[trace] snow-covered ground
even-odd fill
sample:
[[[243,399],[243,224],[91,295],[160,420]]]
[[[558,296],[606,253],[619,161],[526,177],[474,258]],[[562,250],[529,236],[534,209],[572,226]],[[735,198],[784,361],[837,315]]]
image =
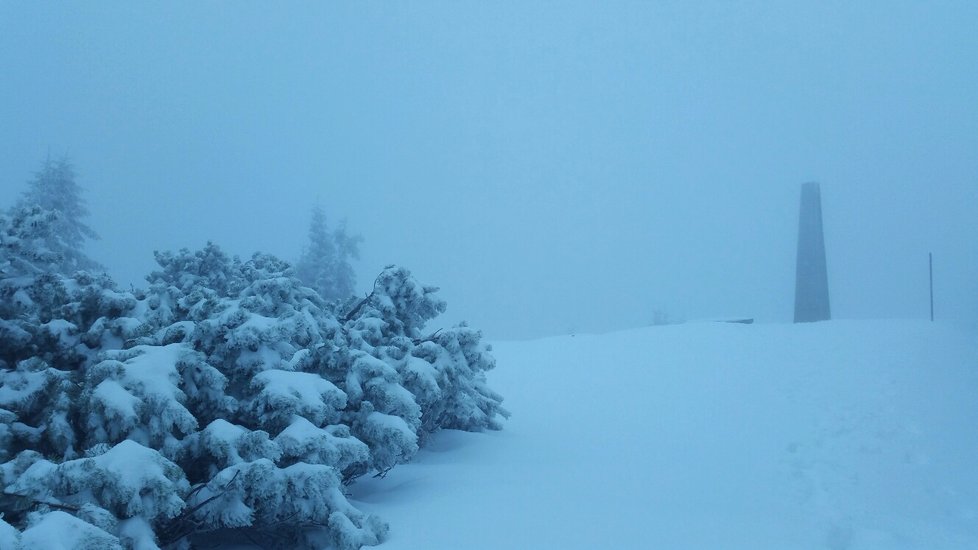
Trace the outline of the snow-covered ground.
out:
[[[978,335],[940,324],[910,321],[834,321],[807,325],[750,325],[705,323],[646,328],[604,335],[580,335],[494,345],[499,367],[490,374],[490,385],[504,395],[512,417],[501,432],[477,434],[441,432],[413,463],[396,467],[385,479],[369,479],[353,486],[353,503],[391,523],[391,536],[382,549],[624,548],[703,549],[978,549]]]

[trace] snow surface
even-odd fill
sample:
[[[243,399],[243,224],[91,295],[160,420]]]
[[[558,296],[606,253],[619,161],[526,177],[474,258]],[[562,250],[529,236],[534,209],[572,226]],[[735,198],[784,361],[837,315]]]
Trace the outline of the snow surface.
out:
[[[352,487],[354,505],[391,523],[390,539],[381,549],[619,548],[828,549],[833,550],[978,549],[978,335],[940,324],[910,321],[836,321],[801,325],[754,325],[703,323],[647,328],[605,335],[581,335],[493,345],[498,367],[488,375],[490,386],[504,395],[512,417],[501,432],[478,433],[440,432],[412,463],[396,467],[384,479],[363,479]]]
[[[20,542],[24,550],[34,549],[57,550],[121,550],[121,546],[115,538],[93,526],[63,511],[54,511],[48,514],[43,515],[39,521],[24,531]]]

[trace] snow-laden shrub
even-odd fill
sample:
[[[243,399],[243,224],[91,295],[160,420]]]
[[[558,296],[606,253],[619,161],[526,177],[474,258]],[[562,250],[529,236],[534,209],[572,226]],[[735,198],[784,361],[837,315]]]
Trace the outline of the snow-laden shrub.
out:
[[[23,550],[33,549],[60,550],[124,550],[118,538],[87,521],[63,511],[57,511],[41,514],[33,514],[28,527],[19,538],[20,546]]]
[[[388,526],[377,518],[359,511],[348,502],[342,490],[342,483],[335,467],[319,464],[298,463],[281,468],[269,459],[259,459],[254,461],[238,463],[219,472],[208,485],[196,494],[189,504],[209,503],[201,508],[194,521],[201,527],[215,529],[231,527],[247,528],[257,525],[265,527],[267,533],[272,533],[281,541],[286,541],[289,548],[316,547],[311,544],[316,541],[329,541],[334,547],[351,548],[377,544],[385,538]]]
[[[17,449],[29,448],[41,450],[47,455],[68,458],[75,456],[76,433],[69,421],[74,398],[77,394],[73,381],[73,373],[52,368],[38,358],[18,362],[17,369],[0,371],[0,406],[17,421],[10,422],[8,431],[11,441],[5,452],[0,450],[0,456],[14,454]]]
[[[27,359],[47,350],[39,336],[42,317],[51,317],[50,310],[67,301],[65,290],[56,272],[62,256],[49,245],[57,215],[35,206],[30,208],[24,207],[12,209],[7,215],[0,215],[0,368],[11,368],[20,360]],[[49,339],[44,344],[51,344]]]
[[[105,359],[86,369],[84,385],[79,404],[86,419],[86,446],[102,443],[114,444],[124,440],[131,440],[155,449],[159,449],[169,456],[173,456],[181,438],[194,432],[198,426],[196,416],[186,407],[187,397],[181,388],[184,377],[180,370],[189,366],[182,358],[192,353],[184,344],[172,344],[164,346],[139,346],[125,350],[109,350],[102,355]]]
[[[404,422],[352,422],[353,426],[372,426],[371,433],[354,433],[370,443],[379,425],[386,425],[388,431],[401,432],[406,428],[414,432],[422,444],[428,435],[440,429],[457,429],[473,431],[501,428],[501,419],[509,415],[501,405],[502,398],[486,386],[485,373],[496,365],[489,346],[481,342],[481,333],[464,325],[423,334],[426,323],[445,310],[445,303],[433,295],[439,289],[419,284],[406,269],[390,267],[377,278],[373,292],[355,307],[344,325],[352,347],[359,350],[348,354],[349,364],[345,389],[353,402],[369,403],[371,410],[396,416]],[[401,440],[396,433],[390,433],[386,439],[394,443]],[[378,470],[386,466],[385,461],[379,461]]]
[[[184,507],[182,496],[188,491],[189,486],[180,468],[156,451],[130,440],[125,440],[95,456],[55,463],[32,455],[27,456],[28,460],[36,459],[7,487],[7,491],[41,501],[54,497],[62,506],[79,507],[91,503],[93,494],[98,505],[111,513],[117,518],[140,516],[150,521],[176,516]]]
[[[287,263],[260,253],[243,263],[210,244],[199,252],[157,253],[160,269],[150,275],[147,291],[121,292],[106,278],[80,272],[69,278],[30,263],[27,252],[6,253],[0,291],[19,296],[18,306],[5,306],[2,338],[17,345],[0,359],[0,462],[4,491],[0,506],[7,514],[0,525],[0,539],[26,546],[42,535],[37,526],[50,523],[70,534],[49,544],[135,548],[173,547],[235,531],[300,548],[357,548],[382,542],[388,529],[383,522],[354,508],[344,497],[343,486],[368,473],[382,474],[413,456],[431,433],[444,428],[471,430],[498,429],[505,413],[499,396],[486,387],[484,373],[495,365],[479,332],[462,326],[426,333],[425,325],[445,309],[434,288],[418,284],[406,269],[388,268],[378,277],[371,293],[338,316],[317,292],[300,283]],[[7,280],[13,265],[35,266],[18,270],[16,280]]]

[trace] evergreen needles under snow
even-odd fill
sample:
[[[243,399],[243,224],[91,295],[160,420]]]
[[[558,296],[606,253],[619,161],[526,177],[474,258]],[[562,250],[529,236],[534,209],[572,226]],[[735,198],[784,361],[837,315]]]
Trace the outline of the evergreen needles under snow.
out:
[[[484,373],[495,365],[478,331],[462,326],[425,333],[425,325],[446,308],[433,289],[419,284],[406,269],[387,268],[377,279],[372,292],[339,317],[320,293],[302,283],[287,263],[261,253],[246,261],[228,257],[213,243],[198,252],[157,253],[160,269],[149,276],[147,291],[122,292],[106,277],[80,272],[65,276],[53,268],[63,256],[48,243],[54,217],[39,208],[20,208],[1,218],[0,279],[0,468],[3,484],[0,547],[131,548],[179,547],[189,541],[241,533],[254,540],[294,547],[357,548],[384,540],[388,526],[378,518],[359,511],[347,501],[343,486],[368,473],[380,475],[412,457],[433,433],[443,428],[478,430],[500,428],[501,398],[486,386]]]

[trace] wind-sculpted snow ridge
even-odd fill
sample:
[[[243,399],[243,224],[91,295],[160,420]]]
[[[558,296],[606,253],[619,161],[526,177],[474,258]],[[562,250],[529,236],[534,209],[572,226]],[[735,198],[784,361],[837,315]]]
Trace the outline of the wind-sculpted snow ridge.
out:
[[[4,306],[0,313],[0,472],[2,476],[0,547],[183,548],[192,542],[212,539],[256,541],[267,546],[298,548],[357,548],[385,541],[389,527],[380,518],[360,511],[347,500],[347,486],[366,474],[382,475],[413,457],[435,431],[447,428],[477,431],[501,428],[502,398],[486,386],[485,374],[495,363],[479,332],[463,326],[426,332],[424,326],[446,308],[433,287],[421,286],[406,269],[390,267],[379,274],[372,292],[340,312],[293,276],[290,265],[262,253],[243,263],[210,244],[202,251],[156,254],[160,269],[149,276],[147,291],[121,292],[106,278],[79,273],[69,278],[42,269],[47,257],[30,246],[31,233],[25,229],[16,243],[34,256],[1,257]],[[17,247],[7,247],[0,254],[19,254]]]

